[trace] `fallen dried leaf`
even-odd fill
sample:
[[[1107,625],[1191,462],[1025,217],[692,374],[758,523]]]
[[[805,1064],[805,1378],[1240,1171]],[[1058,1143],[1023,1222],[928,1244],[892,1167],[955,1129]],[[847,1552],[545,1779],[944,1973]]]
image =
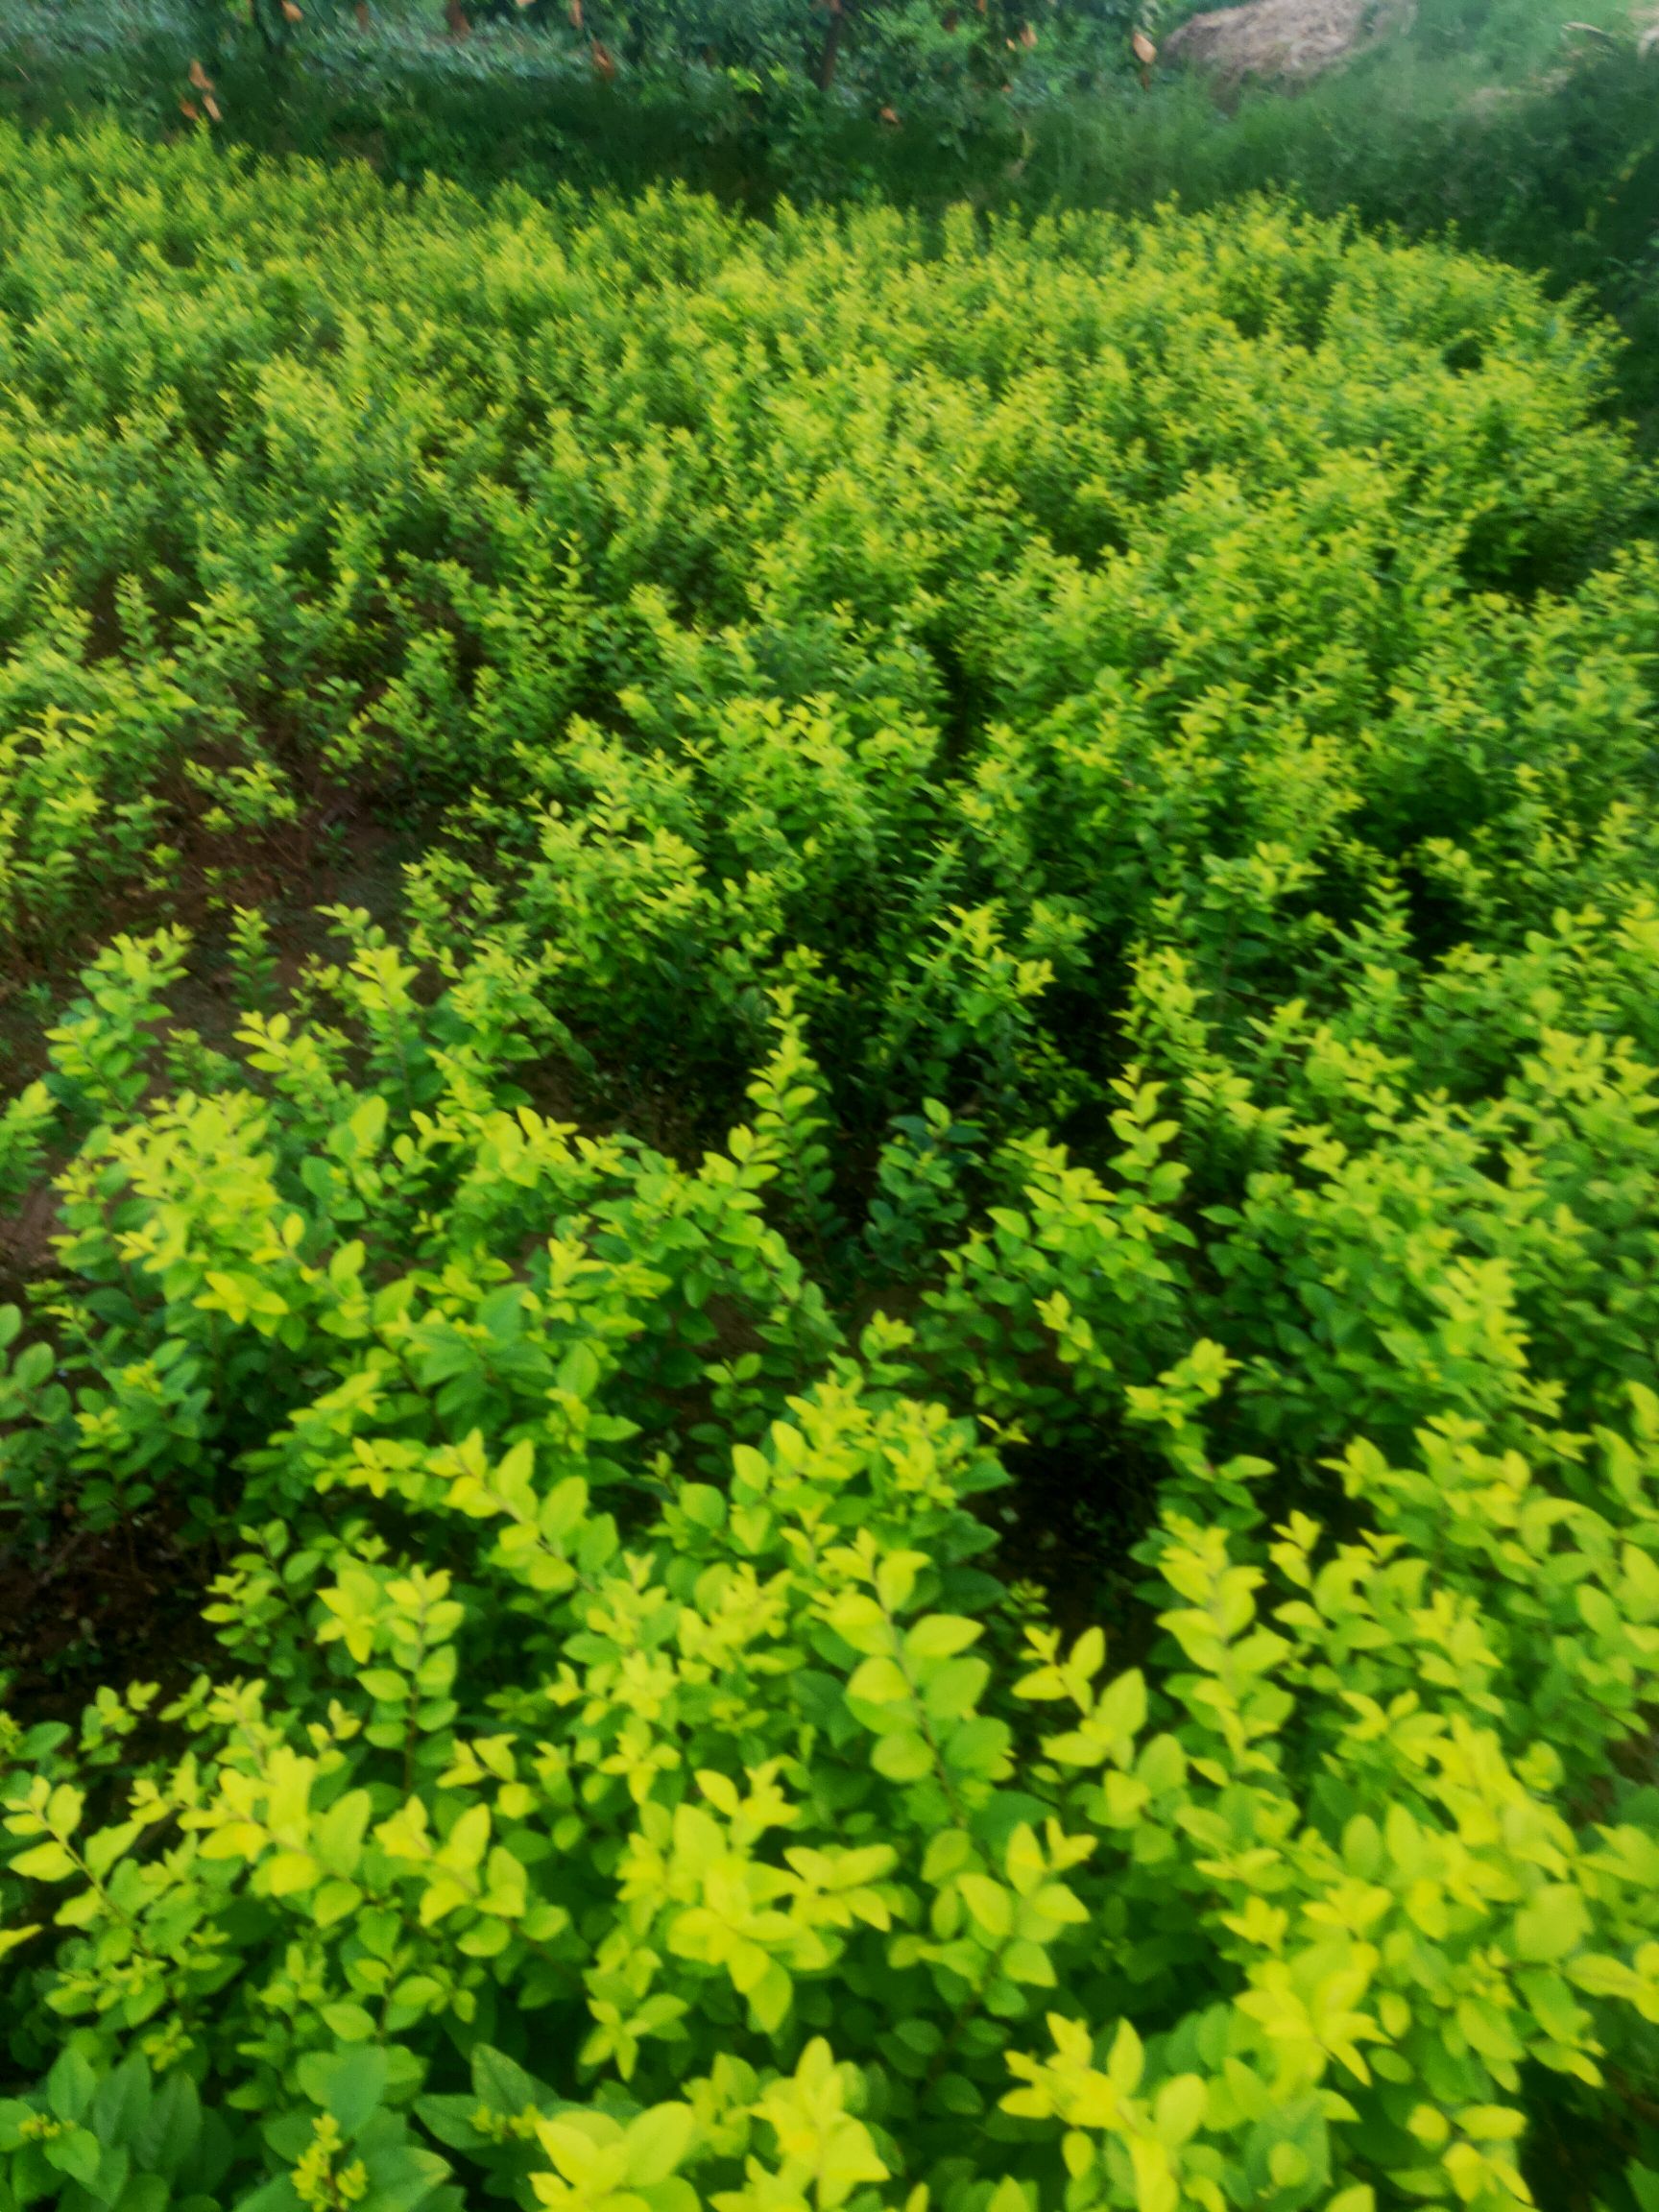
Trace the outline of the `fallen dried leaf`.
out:
[[[608,48],[601,41],[593,40],[592,45],[592,56],[594,66],[599,75],[608,83],[613,81],[616,73],[616,64]]]
[[[900,118],[897,112],[889,106],[884,106],[879,111],[880,120],[891,126],[899,126]]]
[[[199,90],[207,91],[212,89],[213,81],[209,78],[199,60],[193,58],[189,63],[188,74],[190,84]]]
[[[1131,44],[1135,59],[1144,67],[1148,67],[1157,60],[1157,47],[1143,31],[1137,29],[1133,35]]]
[[[201,119],[201,112],[196,104],[185,98],[181,98],[180,102],[180,111],[188,119],[195,121]]]
[[[1022,26],[1020,36],[1020,43],[1027,50],[1035,48],[1037,42],[1037,34],[1033,26],[1028,22]]]
[[[208,93],[204,95],[202,106],[207,116],[215,123],[223,121],[221,111],[212,94]]]

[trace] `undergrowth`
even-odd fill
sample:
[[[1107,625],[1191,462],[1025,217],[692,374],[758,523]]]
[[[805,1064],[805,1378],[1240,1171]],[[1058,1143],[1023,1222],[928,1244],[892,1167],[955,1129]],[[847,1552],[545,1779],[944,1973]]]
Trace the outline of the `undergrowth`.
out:
[[[1512,270],[1266,206],[1141,224],[785,213],[764,228],[684,194],[552,205],[142,145],[110,130],[62,145],[9,138],[0,169],[0,917],[19,974],[85,939],[84,974],[0,1115],[0,1180],[31,1226],[0,1320],[0,1468],[14,1557],[123,1541],[204,1582],[199,1640],[159,1620],[152,1667],[66,1715],[25,1685],[0,1710],[0,2207],[404,2212],[499,2200],[582,2212],[1371,2211],[1379,2201],[1654,2211],[1659,2011],[1659,929],[1647,477],[1610,412],[1611,339]],[[339,806],[421,841],[392,915],[336,903],[302,943],[243,893],[245,860]]]
[[[1623,363],[1628,400],[1646,418],[1652,406],[1659,201],[1658,58],[1639,55],[1640,16],[1619,0],[1569,10],[1558,0],[1422,0],[1408,31],[1314,84],[1290,91],[1258,84],[1224,99],[1178,70],[1134,71],[1130,21],[1163,37],[1186,6],[1013,11],[994,39],[1007,65],[1004,84],[956,55],[942,22],[980,18],[946,8],[928,37],[873,52],[866,74],[816,84],[829,15],[808,8],[763,54],[743,7],[685,14],[679,47],[625,50],[600,15],[549,7],[474,9],[469,36],[449,36],[436,0],[379,0],[367,12],[316,0],[302,13],[276,54],[231,12],[178,0],[7,0],[0,7],[0,108],[30,125],[66,125],[105,112],[150,135],[196,132],[265,151],[367,160],[390,181],[447,178],[479,192],[509,180],[541,195],[566,184],[632,192],[678,180],[755,213],[787,203],[884,201],[934,215],[957,201],[984,207],[1146,213],[1168,202],[1202,209],[1265,189],[1416,236],[1445,235],[1542,272],[1558,293],[1586,285],[1636,342]],[[189,71],[204,60],[216,89],[212,121]]]

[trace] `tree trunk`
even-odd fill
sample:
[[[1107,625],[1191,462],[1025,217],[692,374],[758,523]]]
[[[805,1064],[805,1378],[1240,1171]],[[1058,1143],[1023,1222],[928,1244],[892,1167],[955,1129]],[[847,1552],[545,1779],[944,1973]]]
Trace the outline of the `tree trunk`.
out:
[[[827,91],[832,86],[845,17],[840,0],[829,0],[830,19],[814,75],[820,91]]]

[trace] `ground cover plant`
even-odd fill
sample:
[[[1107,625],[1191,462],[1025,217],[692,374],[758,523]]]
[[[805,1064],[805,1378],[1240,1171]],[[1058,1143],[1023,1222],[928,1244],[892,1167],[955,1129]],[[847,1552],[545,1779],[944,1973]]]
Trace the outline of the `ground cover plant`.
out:
[[[256,15],[215,0],[0,0],[0,113],[39,126],[113,111],[149,136],[198,132],[268,151],[364,157],[396,181],[441,175],[480,189],[510,179],[540,192],[566,183],[631,190],[680,179],[743,208],[878,198],[935,213],[954,202],[1028,210],[1216,205],[1269,187],[1320,211],[1460,241],[1541,271],[1558,292],[1584,285],[1637,340],[1623,363],[1628,403],[1647,418],[1654,402],[1654,241],[1659,232],[1659,135],[1652,93],[1659,60],[1629,0],[1419,0],[1407,28],[1310,87],[1251,86],[1223,94],[1181,67],[1137,60],[1188,12],[1188,0],[1022,9],[732,6],[613,11],[609,6],[443,0],[310,0],[296,12],[260,0]]]
[[[1659,1804],[1651,1734],[1659,1647],[1659,912],[1653,883],[1655,561],[1629,534],[1647,485],[1605,402],[1609,342],[1510,271],[1260,207],[1141,226],[789,217],[764,231],[685,197],[555,208],[143,149],[109,132],[68,146],[9,141],[0,184],[4,921],[12,974],[45,989],[77,932],[84,967],[0,1117],[13,1284],[0,1317],[0,1466],[18,1556],[113,1534],[201,1577],[204,1640],[67,1713],[20,1677],[0,1715],[0,2205],[442,2208],[498,2201],[608,2212],[1021,2212],[1659,2202]],[[259,872],[298,871],[327,820],[385,823],[420,852],[385,912],[242,897]]]

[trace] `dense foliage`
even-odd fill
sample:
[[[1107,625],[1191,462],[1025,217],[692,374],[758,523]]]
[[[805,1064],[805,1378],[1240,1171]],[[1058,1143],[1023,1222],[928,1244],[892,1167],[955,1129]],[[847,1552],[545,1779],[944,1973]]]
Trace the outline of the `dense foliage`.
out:
[[[787,160],[856,122],[906,123],[957,147],[992,122],[1017,85],[1038,95],[1059,84],[1111,84],[1128,76],[1159,0],[62,0],[45,23],[35,0],[21,19],[0,13],[0,41],[65,57],[88,39],[105,49],[106,97],[118,101],[159,74],[166,119],[257,135],[291,108],[314,103],[317,81],[331,82],[353,105],[373,110],[397,85],[466,87],[480,138],[502,93],[537,91],[559,106],[615,86],[620,107],[644,101],[697,110],[717,138],[758,137]],[[187,70],[161,58],[182,38],[189,53]]]
[[[1407,29],[1292,96],[1266,85],[1221,99],[1181,66],[1134,67],[1130,12],[1113,0],[992,12],[937,0],[922,20],[879,8],[866,17],[680,0],[661,36],[591,0],[331,0],[257,1],[264,32],[224,0],[0,0],[0,114],[42,126],[112,109],[148,136],[191,131],[272,152],[361,156],[400,182],[439,174],[481,189],[510,178],[541,192],[564,183],[631,191],[677,178],[743,207],[878,197],[934,211],[952,204],[1148,211],[1176,197],[1185,208],[1229,203],[1265,187],[1416,236],[1444,234],[1544,272],[1557,289],[1584,284],[1639,340],[1623,359],[1624,387],[1639,409],[1652,407],[1658,372],[1659,113],[1652,95],[1659,61],[1627,0],[1417,0]],[[1133,16],[1162,43],[1190,0],[1150,0]],[[215,86],[207,108],[191,64]]]
[[[926,0],[450,0],[421,12],[406,5],[384,23],[338,2],[286,10],[278,0],[255,0],[252,8],[192,0],[193,44],[211,57],[215,69],[240,61],[263,64],[265,101],[280,91],[271,65],[293,67],[351,53],[372,78],[375,57],[428,46],[441,29],[449,39],[471,39],[475,30],[511,28],[518,36],[503,40],[490,60],[510,74],[517,52],[536,73],[645,85],[696,83],[708,90],[731,88],[761,102],[774,128],[830,108],[872,113],[895,101],[960,130],[982,108],[987,95],[1009,89],[1042,40],[1046,70],[1065,61],[1099,72],[1120,70],[1129,60],[1139,0],[968,0],[960,7]]]
[[[501,2200],[584,2212],[1077,2212],[1659,2203],[1659,1808],[1652,1738],[1659,1635],[1659,907],[1654,904],[1654,562],[1620,545],[1644,486],[1599,413],[1607,349],[1512,273],[1253,209],[1205,221],[922,229],[888,213],[752,229],[685,198],[589,210],[386,198],[368,179],[159,160],[113,138],[9,149],[1,195],[6,902],[18,961],[101,908],[116,926],[0,1122],[0,1169],[18,1197],[53,1179],[52,1256],[1,1318],[0,1454],[20,1530],[166,1527],[221,1550],[209,1669],[105,1690],[75,1726],[22,1711],[2,1731],[0,2203],[398,2212]],[[396,919],[334,910],[330,947],[301,958],[278,915],[219,913],[251,852],[342,799],[397,810],[428,840]]]

